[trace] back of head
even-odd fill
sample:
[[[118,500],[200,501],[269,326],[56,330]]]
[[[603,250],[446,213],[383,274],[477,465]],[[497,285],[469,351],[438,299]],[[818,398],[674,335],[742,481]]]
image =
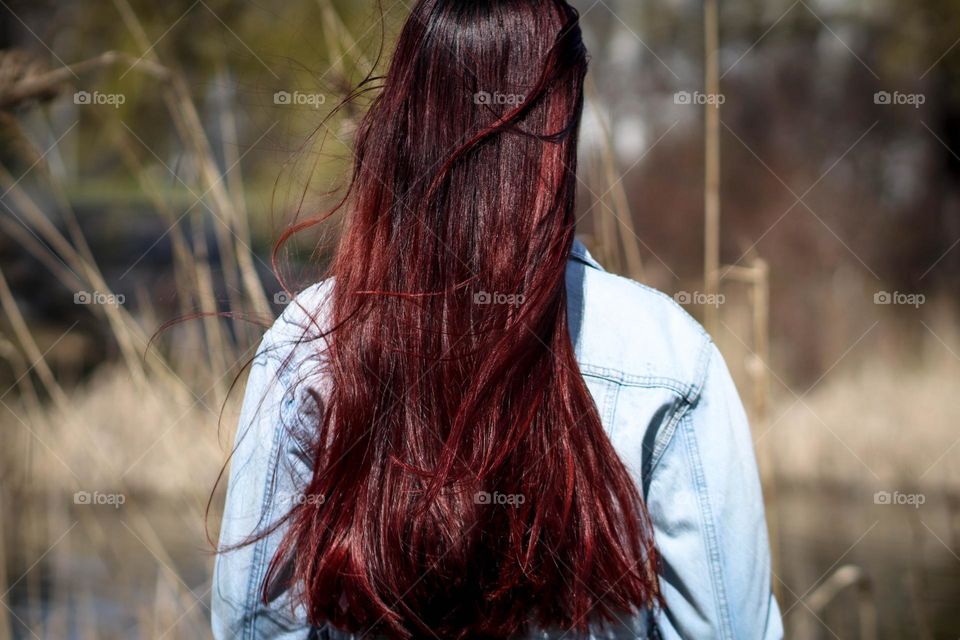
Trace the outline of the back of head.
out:
[[[656,563],[648,517],[635,485],[610,444],[575,360],[566,317],[565,267],[573,239],[577,136],[587,61],[575,11],[562,0],[420,0],[404,26],[382,90],[359,127],[346,226],[331,272],[333,323],[323,361],[331,387],[314,430],[314,473],[306,492],[325,499],[300,501],[288,515],[286,533],[264,585],[288,580],[314,623],[393,637],[504,638],[523,634],[530,626],[580,629],[658,603]]]

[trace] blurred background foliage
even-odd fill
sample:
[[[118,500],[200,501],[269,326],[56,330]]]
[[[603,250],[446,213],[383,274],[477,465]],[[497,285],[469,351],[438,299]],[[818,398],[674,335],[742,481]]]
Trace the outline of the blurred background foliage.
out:
[[[166,319],[198,311],[231,311],[267,324],[287,300],[271,267],[270,250],[288,224],[331,207],[350,167],[352,130],[373,93],[364,93],[327,122],[323,118],[369,73],[383,73],[389,47],[409,9],[403,1],[290,1],[5,0],[0,7],[0,340],[0,417],[7,453],[0,455],[4,522],[0,637],[202,637],[206,632],[210,558],[202,555],[205,503],[229,447],[236,396],[227,393],[260,335],[258,325],[236,320],[188,322],[164,332],[146,358],[147,340]],[[720,8],[722,264],[727,275],[766,261],[769,306],[734,278],[726,279],[715,338],[728,358],[752,414],[776,556],[776,586],[792,638],[867,636],[861,614],[878,619],[878,637],[956,638],[960,632],[960,514],[957,292],[960,276],[960,4],[951,0],[725,0]],[[576,0],[592,59],[581,147],[580,235],[607,267],[675,295],[703,290],[704,108],[676,97],[704,91],[703,3],[690,0]],[[293,291],[317,278],[328,257],[339,219],[291,242],[280,254],[283,275]],[[70,498],[77,490],[122,492],[129,499],[114,512],[79,507]],[[923,509],[875,503],[877,491],[923,492]],[[75,303],[83,291],[123,296],[118,307]],[[924,296],[922,306],[875,304],[883,292]],[[77,103],[77,91],[119,97],[117,105]],[[317,105],[277,103],[276,92],[314,96]],[[859,573],[821,610],[822,596],[851,575]],[[877,92],[912,97],[914,104],[884,104]]]

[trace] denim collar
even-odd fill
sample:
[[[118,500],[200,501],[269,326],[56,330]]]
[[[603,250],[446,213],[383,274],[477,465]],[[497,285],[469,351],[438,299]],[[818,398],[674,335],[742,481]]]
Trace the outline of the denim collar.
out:
[[[584,244],[580,240],[575,238],[573,244],[571,251],[571,257],[580,261],[587,265],[604,272],[603,268],[590,253]]]

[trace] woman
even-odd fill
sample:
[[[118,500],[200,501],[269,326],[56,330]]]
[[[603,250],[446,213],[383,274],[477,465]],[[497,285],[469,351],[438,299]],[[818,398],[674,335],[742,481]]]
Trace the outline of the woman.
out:
[[[300,294],[265,337],[252,366],[234,452],[213,587],[213,626],[218,638],[388,637],[393,638],[779,638],[783,632],[770,588],[770,562],[759,483],[745,414],[721,357],[704,331],[666,296],[604,271],[574,237],[577,139],[587,61],[575,10],[561,0],[419,0],[403,29],[382,89],[358,130],[353,181],[346,201],[347,222],[328,278]]]

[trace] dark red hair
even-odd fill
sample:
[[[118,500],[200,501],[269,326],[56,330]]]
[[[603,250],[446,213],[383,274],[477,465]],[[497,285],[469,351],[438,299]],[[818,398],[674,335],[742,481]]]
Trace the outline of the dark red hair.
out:
[[[279,581],[289,586],[313,624],[390,637],[505,638],[523,634],[531,627],[578,630],[658,605],[659,594],[652,529],[636,485],[610,443],[576,362],[567,320],[565,272],[573,241],[577,138],[587,62],[576,11],[562,0],[419,0],[405,24],[381,90],[357,131],[353,180],[343,206],[349,215],[330,274],[333,279],[321,369],[325,379],[322,409],[311,432],[314,471],[304,494],[324,499],[299,501],[284,520],[287,529],[264,582],[265,598]]]

